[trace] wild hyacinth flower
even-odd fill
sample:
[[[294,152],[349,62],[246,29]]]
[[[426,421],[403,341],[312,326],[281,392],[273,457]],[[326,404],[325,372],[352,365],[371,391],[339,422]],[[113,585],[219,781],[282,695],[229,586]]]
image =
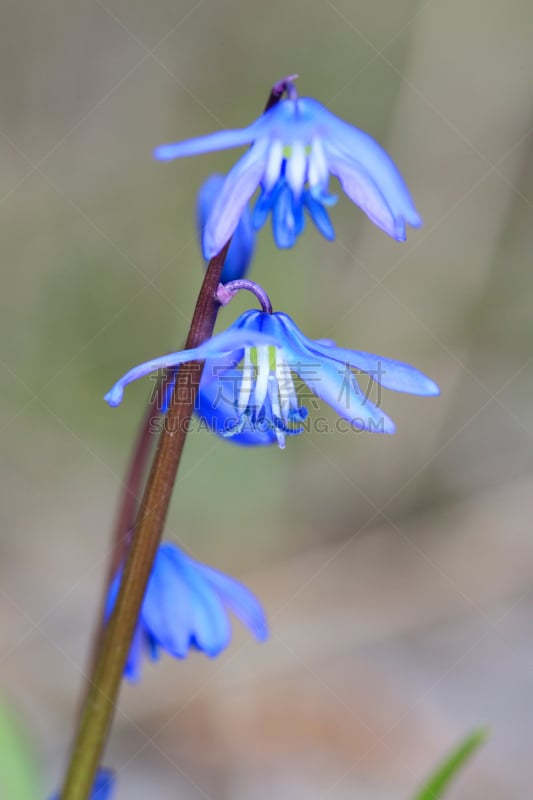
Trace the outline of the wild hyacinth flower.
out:
[[[159,547],[144,599],[124,674],[131,681],[139,681],[143,654],[148,655],[151,660],[158,660],[162,648],[175,658],[184,659],[192,646],[211,657],[216,656],[228,646],[231,638],[231,629],[226,610],[227,606],[250,630],[258,641],[263,641],[269,636],[265,615],[259,603],[249,590],[240,583],[216,570],[200,563],[187,556],[172,543],[166,542]],[[108,617],[111,613],[119,590],[121,574],[120,570],[110,587],[106,611]]]
[[[293,372],[319,398],[328,404],[356,430],[391,433],[395,430],[394,422],[368,399],[368,392],[363,392],[352,370],[367,374],[379,385],[388,389],[419,395],[438,395],[439,389],[433,381],[414,368],[404,363],[364,352],[345,349],[328,340],[313,340],[306,338],[287,314],[250,310],[241,315],[228,330],[215,336],[197,348],[167,355],[133,368],[114,385],[105,398],[111,407],[120,404],[126,384],[156,370],[172,368],[190,360],[205,360],[202,393],[210,392],[213,414],[210,427],[228,437],[239,435],[249,429],[250,444],[270,443],[256,439],[255,432],[265,433],[269,442],[274,435],[280,447],[285,447],[285,436],[302,432],[308,411],[300,404],[293,378]],[[234,370],[241,361],[242,370]]]
[[[101,768],[97,772],[92,792],[90,796],[90,800],[111,800],[112,794],[114,787],[114,775],[110,770]],[[59,800],[59,794],[55,794],[50,800]]]
[[[246,275],[253,256],[255,245],[255,234],[248,205],[245,207],[233,235],[224,264],[220,280],[224,283],[242,278]],[[213,174],[203,184],[198,193],[196,209],[197,213],[197,226],[203,250],[203,234],[209,214],[224,184],[224,175]],[[210,256],[204,252],[205,261],[209,261]]]
[[[406,185],[393,161],[371,136],[339,119],[314,99],[292,96],[279,102],[246,129],[222,131],[182,142],[161,145],[153,153],[158,160],[166,160],[246,145],[252,145],[228,174],[207,219],[204,234],[204,254],[209,258],[218,253],[235,230],[245,207],[257,188],[261,187],[256,220],[257,225],[268,206],[282,221],[274,221],[274,230],[281,234],[286,229],[301,230],[304,206],[322,232],[330,231],[324,206],[329,203],[328,183],[330,173],[338,178],[345,193],[378,226],[396,240],[401,241],[406,239],[406,223],[414,227],[420,226],[421,222]]]

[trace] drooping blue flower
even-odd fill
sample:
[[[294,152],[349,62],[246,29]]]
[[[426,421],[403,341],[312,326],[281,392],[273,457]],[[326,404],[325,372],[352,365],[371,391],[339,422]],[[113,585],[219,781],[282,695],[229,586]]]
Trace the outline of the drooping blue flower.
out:
[[[265,615],[258,601],[244,585],[214,569],[198,562],[187,556],[172,543],[166,542],[159,547],[147,588],[124,674],[130,681],[137,681],[140,677],[143,654],[148,655],[151,660],[158,660],[161,648],[179,660],[186,657],[190,648],[193,647],[214,658],[227,647],[232,636],[226,606],[247,626],[258,641],[263,641],[269,636]],[[121,574],[121,570],[115,577],[108,594],[106,616],[111,614],[119,589]]]
[[[328,182],[330,173],[338,178],[345,193],[378,226],[396,240],[401,241],[406,239],[406,223],[416,228],[422,224],[404,181],[391,158],[371,136],[339,119],[317,101],[310,98],[292,98],[281,100],[246,129],[222,131],[182,142],[162,145],[155,150],[154,156],[161,161],[246,145],[252,145],[228,174],[208,217],[204,232],[204,254],[211,258],[220,250],[235,230],[245,207],[257,188],[261,185],[263,202],[275,191],[282,192],[286,199],[272,200],[271,210],[282,217],[287,207],[298,218],[305,205],[315,221],[325,213],[324,198],[328,197]],[[314,199],[320,208],[314,206],[312,211],[306,203],[305,197]],[[287,202],[286,185],[292,195],[292,204]],[[274,222],[275,231],[281,227]]]
[[[115,781],[114,774],[109,769],[100,768],[97,773],[92,792],[90,796],[90,800],[111,800],[113,790]],[[59,800],[59,794],[55,794],[49,800]]]
[[[253,256],[255,245],[255,234],[248,205],[246,205],[235,230],[225,261],[220,281],[225,283],[242,278],[246,275]],[[200,188],[197,198],[197,226],[202,248],[203,250],[203,234],[209,214],[224,184],[224,175],[214,174],[209,177]],[[205,261],[209,261],[210,256],[203,251]]]
[[[205,360],[200,395],[204,399],[199,408],[202,417],[207,418],[209,426],[218,433],[230,437],[249,431],[249,439],[243,444],[266,444],[273,441],[273,433],[280,447],[284,447],[286,436],[304,431],[308,410],[299,403],[303,392],[297,393],[293,373],[308,387],[307,399],[316,396],[328,404],[354,429],[375,432],[394,433],[394,423],[369,397],[369,390],[362,390],[353,370],[371,377],[378,386],[397,391],[429,396],[439,394],[438,386],[415,368],[401,362],[364,352],[345,349],[328,340],[313,340],[306,338],[287,314],[250,310],[241,315],[228,330],[215,336],[197,348],[167,355],[136,367],[124,375],[105,396],[111,406],[120,404],[125,386],[132,381],[155,370],[173,367],[190,360]],[[213,410],[210,420],[206,404],[210,403]],[[242,361],[242,369],[235,369]]]

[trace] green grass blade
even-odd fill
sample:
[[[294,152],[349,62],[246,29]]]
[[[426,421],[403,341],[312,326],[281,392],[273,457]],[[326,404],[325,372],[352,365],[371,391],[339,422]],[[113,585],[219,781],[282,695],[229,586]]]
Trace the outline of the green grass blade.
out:
[[[12,800],[34,800],[40,796],[37,774],[29,748],[17,722],[3,705],[0,705],[0,797]]]
[[[474,731],[462,741],[438,767],[423,786],[413,798],[413,800],[439,800],[453,779],[469,759],[488,738],[488,730],[484,728]]]

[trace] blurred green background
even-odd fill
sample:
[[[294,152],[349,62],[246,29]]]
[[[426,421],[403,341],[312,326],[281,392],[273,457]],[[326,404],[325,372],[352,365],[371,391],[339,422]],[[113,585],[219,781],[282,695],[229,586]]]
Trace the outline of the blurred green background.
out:
[[[331,245],[309,227],[293,251],[276,251],[267,228],[261,233],[253,277],[267,288],[277,309],[290,313],[307,335],[410,362],[440,382],[439,400],[383,393],[383,407],[398,424],[396,436],[310,434],[289,440],[287,449],[243,450],[201,432],[188,441],[167,531],[195,557],[245,580],[266,605],[273,633],[268,644],[259,647],[236,626],[232,648],[214,662],[201,655],[146,668],[141,686],[124,689],[105,763],[120,772],[118,798],[271,798],[395,800],[409,795],[434,762],[472,726],[490,724],[492,739],[449,797],[494,799],[527,796],[532,781],[530,747],[533,716],[532,361],[533,246],[532,71],[533,6],[526,0],[332,1],[142,0],[5,0],[1,35],[0,189],[3,263],[1,447],[0,690],[31,737],[47,789],[58,783],[70,739],[122,476],[147,392],[147,381],[130,387],[120,410],[109,410],[101,396],[134,363],[182,346],[202,276],[193,212],[196,191],[208,173],[227,170],[239,154],[231,151],[162,165],[151,159],[156,144],[247,124],[259,114],[274,80],[298,71],[298,89],[380,140],[400,167],[426,223],[401,246],[377,229],[343,196],[332,214],[338,240]],[[218,319],[223,328],[250,302],[239,297]]]

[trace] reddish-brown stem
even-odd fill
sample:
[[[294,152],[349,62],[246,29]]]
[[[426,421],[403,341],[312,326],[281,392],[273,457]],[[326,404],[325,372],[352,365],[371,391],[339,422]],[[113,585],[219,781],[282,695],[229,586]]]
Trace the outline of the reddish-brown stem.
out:
[[[115,607],[105,631],[86,701],[82,711],[67,773],[60,800],[85,800],[89,797],[110,726],[126,660],[152,566],[161,538],[173,488],[192,414],[204,362],[188,362],[180,367],[179,390],[173,393],[136,523]],[[216,294],[229,242],[210,263],[199,295],[185,349],[196,347],[212,335],[219,306]]]
[[[192,416],[204,362],[188,362],[180,367],[178,384],[172,394],[170,403],[129,546],[120,587],[111,618],[105,628],[91,677],[89,689],[81,712],[60,800],[88,800],[107,738],[119,692],[123,672],[154,560],[160,543],[181,456]],[[210,261],[197,301],[185,347],[190,349],[198,346],[212,336],[219,307],[216,295],[229,243]],[[279,101],[290,80],[285,79],[274,86],[268,100],[266,110]],[[130,510],[129,506],[124,512],[124,521]]]

